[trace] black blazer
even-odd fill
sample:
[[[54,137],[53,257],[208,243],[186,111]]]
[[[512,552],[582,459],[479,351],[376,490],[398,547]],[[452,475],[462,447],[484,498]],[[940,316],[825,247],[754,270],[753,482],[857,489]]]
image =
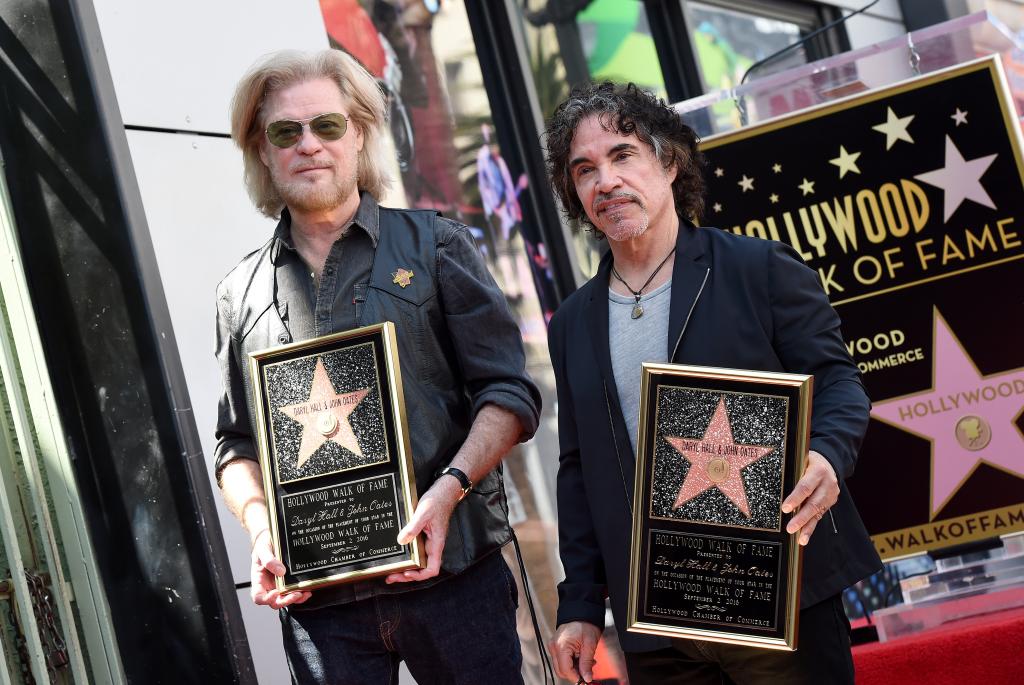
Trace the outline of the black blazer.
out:
[[[814,374],[814,390],[810,447],[828,459],[839,477],[841,492],[837,503],[817,527],[804,553],[802,608],[816,604],[882,567],[843,481],[853,473],[860,444],[868,423],[870,405],[857,369],[842,341],[839,318],[827,300],[816,275],[791,248],[779,242],[745,237],[681,222],[674,263],[667,351],[671,362],[708,366]],[[564,302],[550,324],[549,345],[557,385],[560,455],[557,489],[560,552],[566,578],[559,586],[558,624],[578,620],[604,625],[604,596],[609,595],[621,643],[625,651],[645,651],[669,646],[667,639],[625,632],[635,459],[622,414],[611,365],[608,335],[608,279],[611,266],[610,252],[601,262],[597,275]]]

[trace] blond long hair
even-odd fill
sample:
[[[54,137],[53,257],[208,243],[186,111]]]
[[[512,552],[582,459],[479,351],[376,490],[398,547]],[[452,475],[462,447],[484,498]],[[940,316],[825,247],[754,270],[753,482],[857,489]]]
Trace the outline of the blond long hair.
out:
[[[326,78],[336,83],[347,106],[350,125],[357,126],[363,135],[363,148],[358,157],[358,188],[369,193],[379,201],[392,182],[387,172],[382,139],[387,112],[383,93],[373,77],[353,58],[340,50],[329,49],[313,53],[283,51],[270,54],[257,61],[239,82],[231,102],[231,137],[243,153],[244,181],[250,196],[259,211],[272,218],[278,218],[285,203],[273,184],[269,170],[261,160],[259,150],[263,142],[265,125],[263,108],[269,95],[284,88],[313,79]]]

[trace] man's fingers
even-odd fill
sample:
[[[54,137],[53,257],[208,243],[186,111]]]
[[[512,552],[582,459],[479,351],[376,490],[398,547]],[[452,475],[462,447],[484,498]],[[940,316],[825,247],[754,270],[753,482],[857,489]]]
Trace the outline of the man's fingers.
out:
[[[806,502],[797,514],[793,516],[787,525],[787,532],[791,534],[798,533],[798,541],[802,546],[807,544],[818,523],[827,513],[829,508],[825,503],[824,499],[816,496]]]
[[[397,538],[398,544],[403,545],[409,544],[423,529],[427,522],[430,509],[430,501],[425,499],[420,501],[412,516],[405,526],[399,532]]]
[[[596,642],[584,637],[578,662],[579,664],[579,675],[587,682],[593,681],[593,669],[596,664],[596,660],[595,656],[596,650]]]
[[[279,560],[275,558],[271,558],[268,562],[263,565],[267,572],[268,572],[275,576],[283,577],[286,573],[286,569],[283,563]]]
[[[792,492],[782,504],[782,512],[789,513],[796,510],[810,497],[824,486],[827,494],[822,495],[827,499],[826,507],[830,507],[837,500],[839,493],[837,477],[833,468],[826,458],[814,451],[809,451],[808,466],[803,476],[799,481]]]
[[[805,546],[809,543],[810,538],[814,531],[818,522],[817,518],[813,518],[801,528],[798,542],[801,546]]]
[[[388,583],[406,582],[426,580],[437,576],[440,570],[446,538],[438,535],[433,535],[428,532],[425,550],[427,557],[427,566],[423,569],[417,569],[389,575],[386,581]]]
[[[427,566],[426,570],[431,572],[431,575],[437,575],[440,569],[443,552],[446,542],[446,538],[444,534],[435,532],[433,535],[429,535],[425,546],[427,555]]]
[[[276,600],[270,605],[277,610],[294,604],[299,604],[308,600],[311,596],[311,592],[301,591],[295,591],[277,595]]]
[[[551,650],[557,675],[561,678],[572,681],[578,676],[573,665],[573,659],[575,653],[571,646],[567,644],[562,640],[556,639],[551,646]]]
[[[793,491],[785,500],[782,505],[782,512],[789,513],[797,509],[814,491],[821,477],[821,473],[815,473],[810,468],[798,482]]]
[[[580,677],[587,682],[593,681],[593,669],[596,664],[596,650],[600,634],[599,630],[583,629],[578,662],[578,668]]]
[[[790,534],[795,533],[801,529],[809,522],[816,519],[819,513],[823,513],[825,509],[816,502],[817,498],[813,498],[807,500],[796,514],[788,522],[786,530]]]
[[[588,682],[592,680],[596,649],[601,632],[600,628],[581,622],[573,622],[560,627],[554,640],[548,645],[557,675],[574,683],[578,678]]]

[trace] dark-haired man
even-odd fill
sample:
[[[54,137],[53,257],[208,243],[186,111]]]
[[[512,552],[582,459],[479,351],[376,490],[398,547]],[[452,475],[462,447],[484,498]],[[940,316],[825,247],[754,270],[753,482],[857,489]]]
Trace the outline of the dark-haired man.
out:
[[[595,277],[565,301],[551,322],[549,344],[558,390],[560,449],[558,492],[560,550],[566,578],[559,586],[558,632],[551,646],[560,676],[589,681],[609,595],[631,683],[673,682],[721,683],[724,673],[738,683],[854,683],[847,622],[840,597],[843,588],[879,569],[881,564],[842,481],[852,473],[870,409],[858,372],[842,342],[839,321],[815,275],[788,246],[693,225],[703,210],[702,162],[695,135],[664,102],[635,87],[608,83],[578,88],[558,108],[546,127],[550,179],[569,217],[588,223],[610,246]],[[798,652],[782,652],[624,632],[641,362],[663,362],[813,374],[815,392],[808,469],[782,505],[784,513],[795,512],[786,527],[806,547]]]

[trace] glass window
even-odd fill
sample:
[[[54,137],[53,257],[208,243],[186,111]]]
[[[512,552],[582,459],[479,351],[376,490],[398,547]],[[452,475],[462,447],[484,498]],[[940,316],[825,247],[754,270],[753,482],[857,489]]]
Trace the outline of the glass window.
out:
[[[700,77],[705,92],[738,86],[745,73],[757,62],[800,40],[818,22],[815,14],[808,10],[803,18],[795,16],[786,19],[769,15],[767,8],[759,13],[756,6],[739,8],[740,3],[730,3],[730,7],[718,4],[683,0],[683,11]],[[761,67],[747,78],[783,70],[808,61],[805,48],[801,46]],[[723,101],[712,108],[714,130],[730,129],[740,125],[738,111],[732,102]]]
[[[666,97],[664,82],[657,52],[647,20],[646,10],[638,0],[595,0],[578,14],[576,20],[584,53],[591,78],[596,81],[609,80],[620,82],[633,82],[655,92],[661,97]]]

